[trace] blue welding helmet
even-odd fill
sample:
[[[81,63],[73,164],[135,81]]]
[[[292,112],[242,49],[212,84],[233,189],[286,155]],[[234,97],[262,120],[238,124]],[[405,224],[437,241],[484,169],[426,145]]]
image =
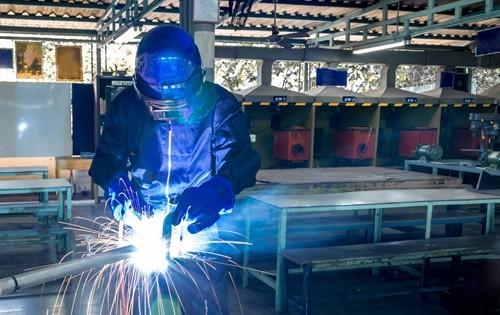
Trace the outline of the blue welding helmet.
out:
[[[180,118],[187,119],[188,115],[196,109],[189,108],[190,100],[194,99],[200,92],[204,81],[204,72],[199,51],[192,37],[186,32],[178,27],[167,25],[161,25],[146,33],[139,44],[136,57],[136,64],[134,78],[134,85],[137,92],[146,105],[153,118],[157,120],[174,120]],[[190,102],[195,104],[198,102]]]

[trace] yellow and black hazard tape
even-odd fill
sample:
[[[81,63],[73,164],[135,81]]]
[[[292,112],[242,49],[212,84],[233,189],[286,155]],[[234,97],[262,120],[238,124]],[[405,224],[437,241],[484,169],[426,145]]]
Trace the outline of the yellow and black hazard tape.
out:
[[[338,107],[342,106],[349,107],[361,107],[368,108],[375,107],[414,108],[430,108],[434,107],[449,108],[447,107],[456,108],[479,108],[477,107],[489,108],[493,106],[498,106],[498,104],[483,103],[485,104],[473,103],[464,104],[462,103],[443,103],[439,104],[429,103],[402,103],[404,102],[397,103],[381,102],[377,103],[369,102],[334,102],[336,101],[328,102],[279,102],[263,101],[259,102],[243,101],[242,100],[241,105],[246,107],[249,106],[261,106],[266,107],[273,106],[286,107],[284,106],[301,107],[311,106],[318,107]]]

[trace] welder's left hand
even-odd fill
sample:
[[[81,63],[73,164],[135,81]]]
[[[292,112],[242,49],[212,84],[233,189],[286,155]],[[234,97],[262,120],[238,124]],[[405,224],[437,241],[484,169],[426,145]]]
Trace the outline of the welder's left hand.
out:
[[[219,220],[221,213],[231,211],[235,203],[235,195],[230,182],[224,177],[220,176],[216,176],[204,183],[199,187],[195,187],[187,188],[180,196],[175,210],[172,217],[172,223],[175,227],[183,220],[191,222],[187,228],[190,233],[195,234],[212,225]]]

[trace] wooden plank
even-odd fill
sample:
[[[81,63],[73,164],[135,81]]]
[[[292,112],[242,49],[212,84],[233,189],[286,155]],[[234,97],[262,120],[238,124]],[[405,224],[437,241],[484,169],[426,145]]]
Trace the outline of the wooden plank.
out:
[[[408,207],[413,204],[422,203],[437,203],[439,202],[452,204],[456,203],[460,204],[470,202],[485,203],[485,201],[496,203],[500,203],[500,198],[496,196],[463,189],[401,189],[397,190],[379,190],[336,193],[299,195],[252,195],[251,198],[265,203],[278,208],[300,208],[329,207],[333,210],[336,208],[356,207],[373,208],[384,205],[399,205]]]
[[[2,157],[0,160],[0,167],[21,167],[42,166],[47,167],[49,174],[49,178],[54,178],[56,173],[55,161],[55,157]]]
[[[498,253],[500,250],[500,236],[496,235],[484,236],[476,236],[445,238],[425,240],[416,240],[354,245],[318,248],[296,249],[288,249],[282,252],[283,256],[288,259],[299,265],[310,264],[318,265],[320,264],[343,265],[364,264],[375,263],[390,260],[411,260],[427,258],[451,256],[455,254],[465,254]]]

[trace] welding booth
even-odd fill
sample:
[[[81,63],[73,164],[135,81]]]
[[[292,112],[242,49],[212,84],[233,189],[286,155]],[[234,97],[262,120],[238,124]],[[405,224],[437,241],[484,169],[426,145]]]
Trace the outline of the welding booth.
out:
[[[255,149],[262,155],[262,168],[272,168],[280,166],[286,167],[307,166],[311,155],[311,131],[313,118],[310,108],[313,100],[311,96],[269,85],[261,85],[235,93],[236,97],[241,103],[249,122],[252,142]]]
[[[377,157],[380,165],[398,164],[404,159],[414,157],[417,145],[424,144],[437,144],[438,140],[440,112],[438,106],[438,99],[396,88],[392,86],[387,86],[363,93],[363,95],[377,99],[377,103],[380,110],[379,132]]]
[[[378,123],[378,113],[374,98],[367,97],[340,87],[347,85],[347,76],[344,80],[338,80],[335,85],[320,85],[306,93],[314,97],[315,128],[314,145],[314,166],[363,165],[369,165],[374,162]]]
[[[469,117],[471,113],[495,113],[496,109],[495,102],[493,98],[476,95],[448,87],[441,87],[422,93],[428,96],[438,98],[440,102],[441,116],[440,129],[441,127],[439,142],[444,151],[444,158],[469,158],[476,159],[479,155],[479,151],[480,141],[479,137],[475,137],[470,129],[470,124]]]

